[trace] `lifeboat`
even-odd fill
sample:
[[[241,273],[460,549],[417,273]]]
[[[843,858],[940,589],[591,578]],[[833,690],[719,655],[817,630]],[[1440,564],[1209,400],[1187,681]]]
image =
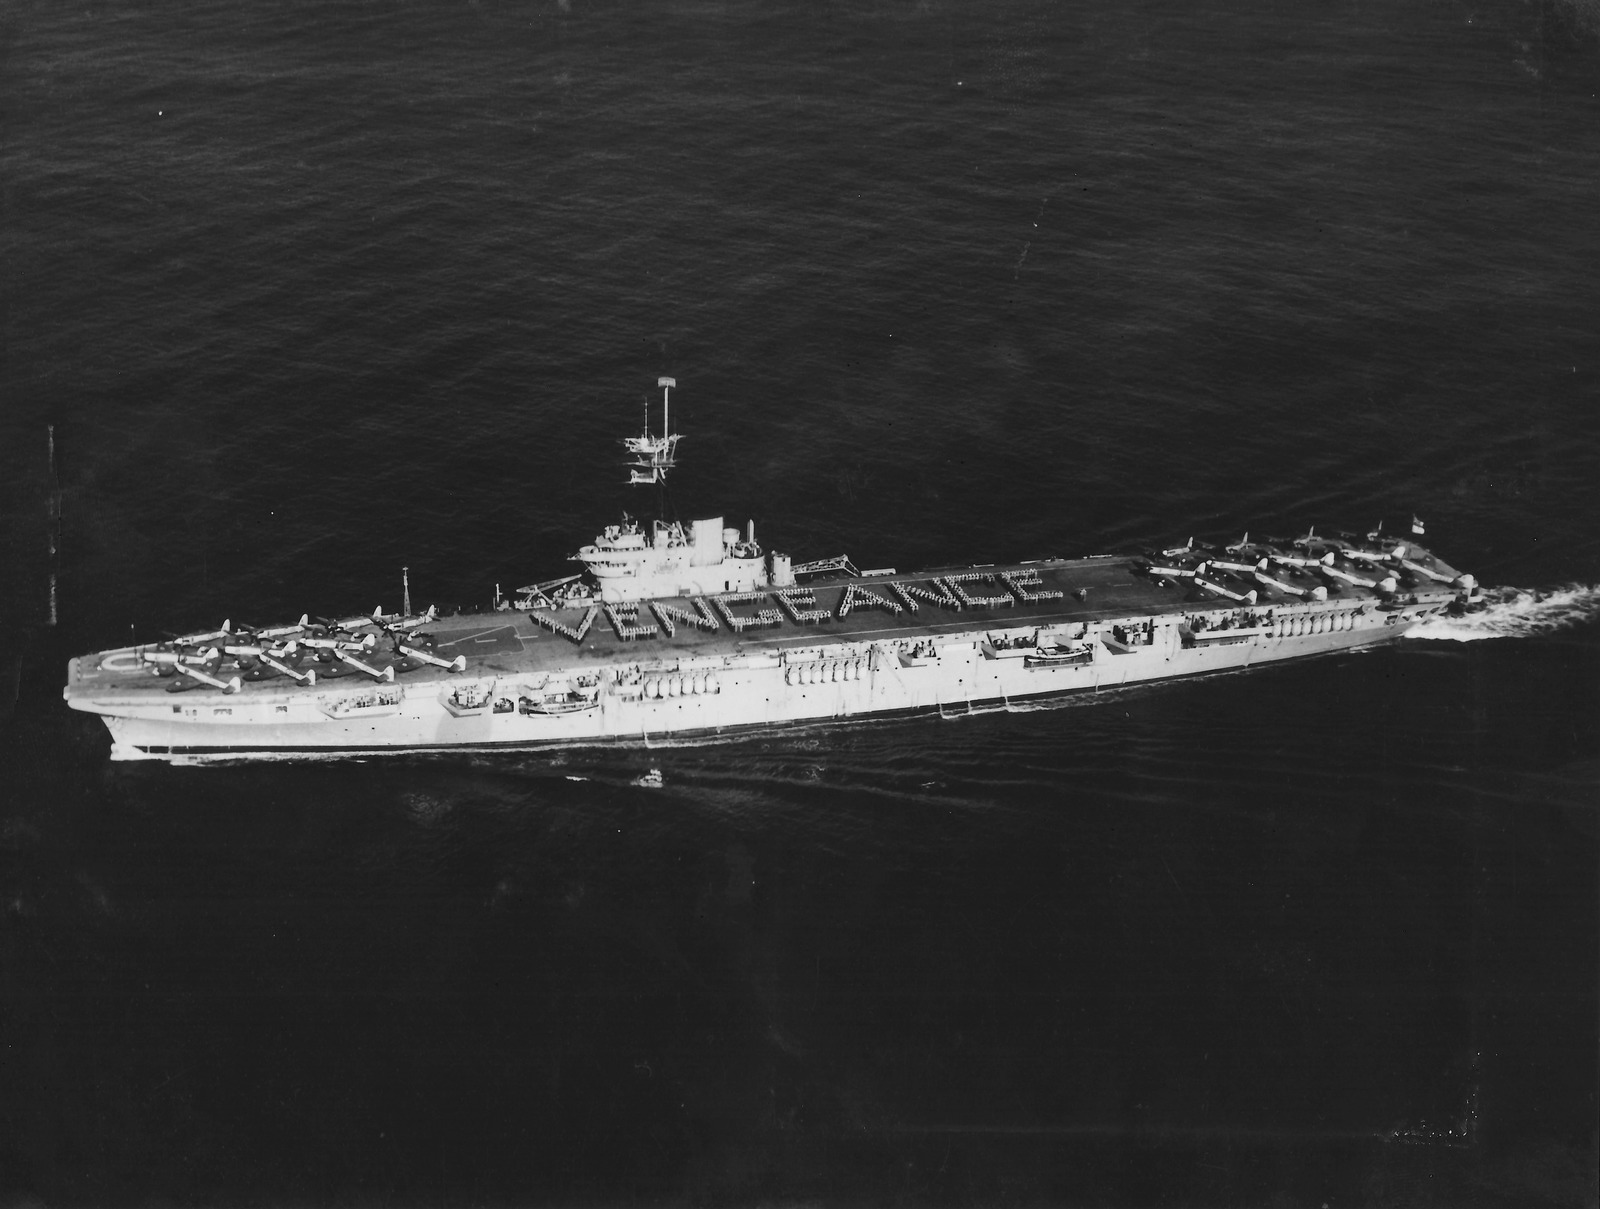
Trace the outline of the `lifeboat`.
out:
[[[521,697],[518,702],[518,712],[529,715],[534,714],[552,715],[576,713],[598,708],[598,700],[577,694],[547,694],[537,698]]]
[[[1192,625],[1184,625],[1179,627],[1183,643],[1187,647],[1208,647],[1230,645],[1252,641],[1256,638],[1270,636],[1268,627],[1256,626],[1217,628],[1202,628]]]
[[[1094,659],[1094,648],[1086,644],[1076,644],[1068,646],[1057,644],[1040,644],[1037,648],[1024,656],[1025,665],[1032,669],[1059,667],[1082,666],[1092,664]]]

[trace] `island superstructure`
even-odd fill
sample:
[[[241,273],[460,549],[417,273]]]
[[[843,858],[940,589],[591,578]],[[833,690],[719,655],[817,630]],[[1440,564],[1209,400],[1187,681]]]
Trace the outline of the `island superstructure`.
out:
[[[757,544],[753,522],[741,530],[716,517],[683,523],[665,516],[648,523],[625,518],[576,552],[581,573],[529,586],[495,612],[314,618],[265,628],[223,626],[156,644],[104,651],[70,660],[64,695],[70,707],[101,715],[112,735],[111,758],[189,762],[464,749],[510,749],[709,738],[755,729],[927,713],[949,716],[1026,705],[1119,686],[1239,669],[1381,643],[1430,616],[1481,604],[1477,583],[1410,539],[1378,532],[1239,541],[1218,547],[1193,542],[1137,553],[931,569],[911,574],[857,570],[845,556],[798,564]],[[663,379],[662,431],[626,439],[630,482],[664,489],[680,437],[670,431],[670,379]]]

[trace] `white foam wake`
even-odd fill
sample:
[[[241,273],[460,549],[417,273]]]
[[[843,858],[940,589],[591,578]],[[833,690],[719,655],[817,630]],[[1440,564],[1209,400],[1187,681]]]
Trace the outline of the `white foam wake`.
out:
[[[1484,589],[1489,606],[1482,611],[1458,617],[1441,615],[1415,626],[1406,633],[1406,638],[1466,642],[1484,639],[1536,636],[1570,628],[1600,618],[1600,586],[1575,584],[1551,589],[1529,589],[1506,587]]]

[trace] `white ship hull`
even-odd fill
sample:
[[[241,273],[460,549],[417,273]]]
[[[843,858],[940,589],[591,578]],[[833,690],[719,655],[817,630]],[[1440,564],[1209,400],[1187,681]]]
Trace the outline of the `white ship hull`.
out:
[[[1151,644],[1128,649],[1094,642],[1094,659],[1086,665],[1031,666],[1023,659],[985,657],[985,629],[948,627],[937,633],[938,656],[923,664],[904,667],[893,640],[817,641],[813,633],[741,652],[686,657],[669,652],[606,668],[594,706],[560,713],[482,711],[461,716],[443,703],[453,681],[487,684],[483,674],[394,685],[392,701],[336,717],[326,706],[330,694],[356,700],[367,688],[347,682],[322,686],[324,693],[256,688],[234,696],[211,693],[79,697],[73,705],[103,715],[113,738],[112,758],[206,761],[434,751],[554,747],[590,744],[636,744],[731,735],[745,730],[932,713],[954,715],[1018,706],[1128,685],[1229,671],[1359,647],[1392,639],[1441,604],[1436,601],[1397,609],[1281,610],[1267,630],[1230,643],[1195,643],[1175,624],[1156,626]]]
[[[1102,555],[896,574],[891,568],[859,572],[844,555],[797,565],[776,550],[764,557],[751,521],[742,534],[717,517],[643,524],[625,517],[577,552],[586,573],[530,586],[492,615],[410,615],[409,592],[401,613],[255,629],[223,626],[147,648],[125,648],[72,659],[63,696],[72,708],[102,715],[113,737],[112,758],[196,761],[621,744],[716,737],[765,728],[1012,708],[1110,688],[1231,671],[1386,641],[1428,615],[1473,605],[1477,584],[1420,547],[1383,536],[1242,540],[1215,556],[1193,543],[1147,555]],[[667,415],[673,379],[663,377],[662,430],[626,439],[632,483],[662,484],[673,466],[677,441]]]

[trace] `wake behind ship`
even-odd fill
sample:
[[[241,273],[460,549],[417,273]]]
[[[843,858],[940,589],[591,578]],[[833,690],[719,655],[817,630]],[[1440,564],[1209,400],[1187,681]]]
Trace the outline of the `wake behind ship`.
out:
[[[64,696],[70,707],[101,715],[113,736],[112,759],[222,760],[631,743],[733,734],[747,729],[926,713],[955,714],[1034,702],[1115,686],[1231,670],[1388,641],[1428,616],[1480,604],[1477,583],[1412,541],[1373,533],[1240,541],[1220,548],[1193,543],[1135,554],[934,569],[913,574],[857,570],[844,555],[798,565],[719,518],[643,523],[624,518],[574,555],[583,572],[525,588],[494,613],[441,616],[435,611],[300,621],[266,628],[221,627],[152,646],[126,647],[71,659]],[[670,429],[670,379],[663,377],[662,431],[625,439],[632,483],[663,488],[680,438]]]

